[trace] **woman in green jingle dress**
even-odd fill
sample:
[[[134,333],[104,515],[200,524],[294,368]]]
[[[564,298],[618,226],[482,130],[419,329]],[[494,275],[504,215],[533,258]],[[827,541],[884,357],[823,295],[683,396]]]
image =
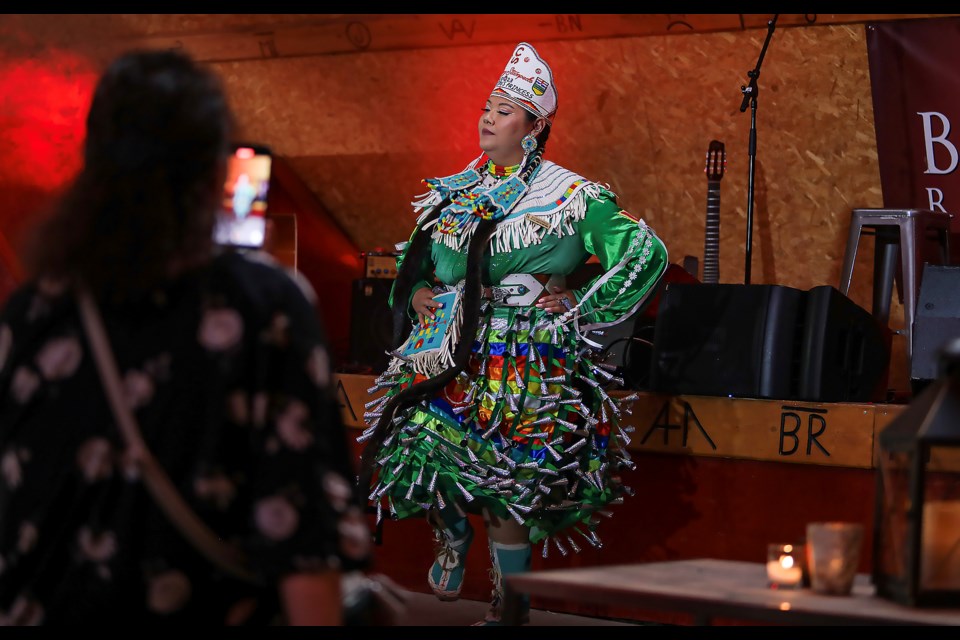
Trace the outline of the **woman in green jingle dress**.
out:
[[[377,507],[377,518],[425,516],[434,528],[439,554],[428,572],[429,585],[441,600],[456,600],[463,584],[465,556],[475,536],[466,514],[483,513],[492,565],[493,593],[487,624],[500,619],[503,574],[529,570],[532,544],[542,543],[542,553],[578,551],[582,543],[600,547],[596,514],[630,491],[619,481],[618,469],[633,468],[618,421],[622,403],[605,392],[612,375],[595,361],[597,344],[585,337],[590,330],[614,325],[639,311],[656,291],[668,262],[665,245],[644,222],[623,211],[609,189],[542,158],[557,107],[557,94],[550,68],[529,43],[519,43],[484,107],[479,123],[481,155],[458,174],[424,181],[432,190],[414,205],[423,211],[398,260],[399,273],[390,299],[396,313],[408,313],[418,324],[370,391],[387,388],[387,393],[369,404],[360,485]],[[563,279],[595,254],[605,271],[581,289],[567,290]]]

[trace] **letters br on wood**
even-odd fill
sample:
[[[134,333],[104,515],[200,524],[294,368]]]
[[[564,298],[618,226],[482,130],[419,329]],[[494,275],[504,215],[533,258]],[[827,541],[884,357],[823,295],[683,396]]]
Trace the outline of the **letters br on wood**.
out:
[[[628,415],[623,416],[624,427],[632,427],[628,448],[632,451],[758,460],[862,468],[873,468],[873,438],[907,405],[879,405],[856,403],[807,403],[786,401],[682,395],[678,396],[641,392]],[[349,427],[363,428],[362,416],[366,405],[384,390],[368,393],[374,377],[364,375],[338,374],[337,386],[342,418]],[[628,392],[612,392],[624,396]]]

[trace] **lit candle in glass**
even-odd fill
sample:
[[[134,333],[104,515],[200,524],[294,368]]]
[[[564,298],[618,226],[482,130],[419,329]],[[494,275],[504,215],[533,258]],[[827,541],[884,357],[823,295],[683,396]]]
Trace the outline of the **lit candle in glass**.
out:
[[[802,566],[799,555],[802,549],[791,544],[774,544],[768,545],[768,551],[766,569],[770,586],[777,588],[782,587],[796,588],[801,586],[802,578]]]

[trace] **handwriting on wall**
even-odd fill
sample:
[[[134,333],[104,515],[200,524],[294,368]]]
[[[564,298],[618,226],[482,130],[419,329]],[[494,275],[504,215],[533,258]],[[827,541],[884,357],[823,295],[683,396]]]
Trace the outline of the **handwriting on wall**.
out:
[[[354,408],[354,399],[360,399],[358,394],[363,390],[357,389],[354,384],[350,390],[344,385],[344,380],[341,376],[337,381],[336,394],[343,419],[346,424],[350,426],[360,426],[362,418],[357,413]],[[356,398],[352,399],[350,391],[353,391]]]
[[[187,49],[195,58],[208,62],[221,62],[270,58],[314,56],[371,51],[403,50],[501,43],[511,45],[523,40],[540,42],[555,40],[647,36],[765,29],[773,14],[412,14],[342,14],[337,16],[311,18],[297,24],[265,25],[242,31],[212,31],[108,40],[94,44],[106,59],[131,46]],[[776,25],[786,28],[819,25],[862,23],[905,18],[905,14],[780,14]],[[911,14],[911,18],[934,16]]]
[[[668,446],[670,442],[670,435],[672,431],[679,431],[680,435],[679,447],[687,447],[691,426],[695,427],[699,433],[706,441],[711,450],[717,451],[717,447],[713,440],[698,418],[689,403],[684,402],[682,418],[675,422],[671,420],[670,401],[665,401],[661,408],[640,440],[641,445],[646,443],[655,433],[661,432],[663,445]]]
[[[472,20],[467,23],[466,27],[461,19],[455,18],[447,25],[441,22],[439,26],[441,30],[448,39],[452,41],[456,36],[461,35],[468,39],[472,39],[476,26],[476,21]]]
[[[810,456],[816,450],[829,458],[830,454],[819,439],[827,430],[827,418],[828,410],[797,406],[783,406],[781,414],[778,453],[782,455],[796,455],[805,441],[805,455]],[[806,432],[802,431],[805,422]]]
[[[830,410],[811,407],[784,405],[781,410],[778,434],[777,455],[782,456],[804,455],[808,457],[820,454],[829,458],[830,454],[820,437],[825,439],[828,426],[827,417]],[[671,401],[666,399],[641,438],[639,445],[647,444],[650,438],[658,434],[662,436],[661,445],[666,446],[673,444],[685,449],[690,446],[690,436],[692,427],[712,451],[718,451],[719,448],[689,402],[681,400],[682,412],[679,416],[672,417]],[[672,432],[677,432],[677,441],[670,438]],[[717,431],[728,431],[720,425],[716,425]]]
[[[642,435],[632,443],[632,448],[641,451],[672,453],[868,468],[873,466],[873,440],[878,428],[877,406],[867,404],[827,403],[784,403],[774,400],[689,396],[669,396],[641,393],[626,421]],[[885,422],[901,408],[884,406],[881,418]]]
[[[677,396],[640,392],[637,400],[630,403],[622,418],[622,427],[631,427],[639,437],[634,437],[628,446],[631,451],[745,459],[864,468],[873,468],[874,436],[907,406],[851,403],[807,403],[738,398],[694,396]],[[337,389],[343,420],[349,427],[365,429],[362,419],[363,407],[385,391],[368,394],[373,382],[373,376],[339,374]],[[623,397],[628,393],[614,391],[611,395]]]

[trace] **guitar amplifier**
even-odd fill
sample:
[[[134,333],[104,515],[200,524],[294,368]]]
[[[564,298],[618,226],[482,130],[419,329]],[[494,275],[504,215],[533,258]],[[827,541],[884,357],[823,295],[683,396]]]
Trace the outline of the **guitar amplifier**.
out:
[[[376,278],[395,279],[397,276],[397,267],[396,263],[398,254],[378,250],[370,252],[365,252],[362,254],[365,262],[365,278]]]
[[[351,305],[350,352],[351,367],[368,368],[373,373],[379,373],[385,370],[389,362],[386,351],[392,348],[393,336],[393,327],[392,312],[387,301],[394,282],[389,278],[364,278],[353,281]]]

